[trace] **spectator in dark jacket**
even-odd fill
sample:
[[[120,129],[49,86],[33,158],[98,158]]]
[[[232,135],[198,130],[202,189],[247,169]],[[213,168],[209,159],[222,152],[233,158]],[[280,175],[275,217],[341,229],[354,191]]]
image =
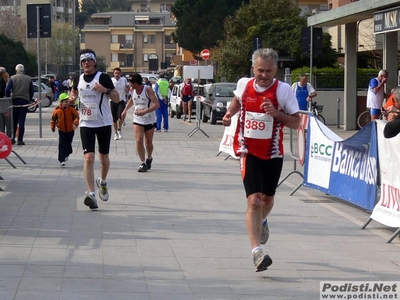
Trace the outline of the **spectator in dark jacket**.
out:
[[[6,85],[9,79],[9,75],[4,67],[0,67],[0,98],[1,98],[5,97],[5,93]]]
[[[17,73],[11,77],[7,84],[6,89],[6,97],[10,97],[12,93],[13,113],[13,127],[14,131],[12,137],[12,144],[15,144],[15,138],[17,127],[19,127],[19,132],[17,145],[25,145],[23,140],[25,128],[25,122],[28,109],[27,108],[30,100],[33,98],[34,90],[31,78],[30,76],[24,74],[25,70],[23,64],[18,64],[15,69]]]

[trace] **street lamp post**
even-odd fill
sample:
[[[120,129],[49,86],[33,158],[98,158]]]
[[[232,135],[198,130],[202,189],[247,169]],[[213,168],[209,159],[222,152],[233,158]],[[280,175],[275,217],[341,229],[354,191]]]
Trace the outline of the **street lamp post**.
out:
[[[79,33],[79,52],[80,54],[81,41],[81,37],[82,39],[81,34],[82,33]],[[82,73],[82,69],[80,61],[79,63],[79,67],[80,73],[79,71],[80,75]]]

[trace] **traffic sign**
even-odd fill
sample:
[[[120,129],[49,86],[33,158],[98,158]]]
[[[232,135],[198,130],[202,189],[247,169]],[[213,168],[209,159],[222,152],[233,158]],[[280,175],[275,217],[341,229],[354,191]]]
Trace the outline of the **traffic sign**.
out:
[[[190,65],[197,65],[197,61],[195,60],[191,60],[190,63]]]
[[[201,57],[205,60],[209,59],[210,55],[210,51],[207,49],[205,49],[201,51]]]

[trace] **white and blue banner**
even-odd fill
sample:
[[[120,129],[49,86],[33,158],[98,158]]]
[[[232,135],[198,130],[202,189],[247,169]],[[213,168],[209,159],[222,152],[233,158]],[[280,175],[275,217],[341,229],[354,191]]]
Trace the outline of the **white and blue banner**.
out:
[[[380,223],[392,227],[400,227],[400,151],[399,153],[400,145],[400,135],[389,139],[384,137],[383,132],[386,123],[380,120],[376,120],[377,127],[379,162],[380,171],[381,191],[379,201],[374,208],[372,213],[371,218]]]
[[[322,123],[317,120],[314,116],[310,115],[307,136],[307,140],[304,173],[304,185],[324,192],[350,202],[365,209],[370,210],[374,208],[376,197],[376,190],[378,174],[378,156],[376,134],[376,125],[374,121],[370,123],[348,139],[344,140],[339,137]]]

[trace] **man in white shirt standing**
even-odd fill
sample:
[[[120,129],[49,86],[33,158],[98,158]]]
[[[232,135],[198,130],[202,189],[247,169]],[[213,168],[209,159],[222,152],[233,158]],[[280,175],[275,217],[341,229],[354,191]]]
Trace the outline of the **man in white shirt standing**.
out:
[[[369,83],[367,97],[367,108],[370,108],[371,120],[379,119],[380,113],[381,115],[381,110],[385,96],[384,90],[384,86],[387,80],[388,74],[387,70],[381,70],[376,78],[372,78]]]
[[[126,91],[125,87],[129,84],[126,78],[121,76],[122,72],[120,68],[114,68],[114,76],[115,77],[111,78],[115,88],[119,95],[119,103],[115,103],[111,100],[110,104],[113,120],[113,127],[115,132],[114,135],[114,140],[122,139],[123,137],[121,130],[123,122],[121,115],[125,108],[126,104]]]

